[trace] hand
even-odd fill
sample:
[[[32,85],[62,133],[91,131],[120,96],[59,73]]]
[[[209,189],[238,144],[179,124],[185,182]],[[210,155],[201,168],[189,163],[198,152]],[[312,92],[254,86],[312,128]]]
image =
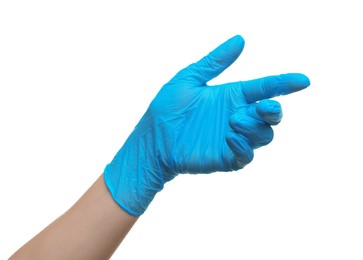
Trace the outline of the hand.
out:
[[[134,130],[113,160],[106,168],[104,173],[106,184],[114,198],[122,208],[132,215],[139,216],[144,212],[156,193],[162,189],[165,183],[181,173],[209,173],[219,171],[231,171],[241,169],[253,160],[253,150],[269,143],[273,138],[273,131],[271,126],[279,123],[282,117],[282,111],[279,103],[268,98],[298,91],[307,87],[310,83],[308,78],[302,74],[294,73],[266,77],[249,81],[231,83],[210,87],[206,83],[220,74],[236,60],[244,48],[244,39],[240,36],[235,36],[227,41],[196,63],[192,64],[179,72],[170,82],[163,86]]]

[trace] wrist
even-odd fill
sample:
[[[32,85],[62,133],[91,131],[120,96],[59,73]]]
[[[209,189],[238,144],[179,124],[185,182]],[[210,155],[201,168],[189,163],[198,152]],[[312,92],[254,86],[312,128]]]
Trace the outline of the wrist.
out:
[[[145,150],[145,143],[138,140],[138,142],[128,140],[118,152],[112,161],[106,167],[104,171],[104,181],[112,196],[112,197],[122,209],[132,216],[139,216],[143,214],[157,193],[163,189],[164,183],[160,170],[154,156]]]

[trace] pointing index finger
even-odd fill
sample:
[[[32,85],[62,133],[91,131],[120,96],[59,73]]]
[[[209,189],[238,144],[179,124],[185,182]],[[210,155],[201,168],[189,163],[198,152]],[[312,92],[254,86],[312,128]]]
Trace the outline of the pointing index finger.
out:
[[[247,102],[252,103],[264,99],[266,99],[281,95],[286,95],[294,92],[299,91],[309,86],[310,84],[308,77],[303,74],[297,73],[289,73],[275,76],[270,76],[253,80],[247,81],[242,82],[242,91]]]

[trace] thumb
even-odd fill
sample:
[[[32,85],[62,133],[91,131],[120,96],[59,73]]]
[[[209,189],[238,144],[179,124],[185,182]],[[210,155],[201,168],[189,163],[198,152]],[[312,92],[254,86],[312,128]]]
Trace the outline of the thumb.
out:
[[[244,46],[244,39],[240,35],[236,35],[220,45],[206,56],[197,62],[190,65],[178,73],[177,77],[180,79],[185,79],[194,83],[198,85],[205,85],[207,82],[216,77],[221,73],[227,68],[238,58],[242,51]]]

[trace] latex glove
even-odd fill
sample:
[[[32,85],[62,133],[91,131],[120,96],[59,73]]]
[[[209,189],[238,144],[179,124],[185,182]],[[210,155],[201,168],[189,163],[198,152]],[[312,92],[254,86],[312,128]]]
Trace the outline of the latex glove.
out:
[[[163,187],[165,183],[181,173],[209,173],[219,171],[231,171],[241,169],[253,160],[253,149],[267,144],[273,140],[273,131],[271,126],[280,122],[282,115],[281,105],[276,101],[266,99],[276,96],[287,94],[306,88],[310,83],[308,78],[301,74],[293,73],[267,77],[248,81],[231,83],[215,86],[207,86],[207,82],[217,76],[235,61],[242,51],[244,46],[244,41],[242,37],[237,35],[227,41],[196,63],[192,64],[179,72],[170,82],[163,86],[134,130],[114,158],[111,163],[106,166],[104,173],[105,182],[113,197],[120,206],[131,215],[138,216],[144,212],[154,197]]]

